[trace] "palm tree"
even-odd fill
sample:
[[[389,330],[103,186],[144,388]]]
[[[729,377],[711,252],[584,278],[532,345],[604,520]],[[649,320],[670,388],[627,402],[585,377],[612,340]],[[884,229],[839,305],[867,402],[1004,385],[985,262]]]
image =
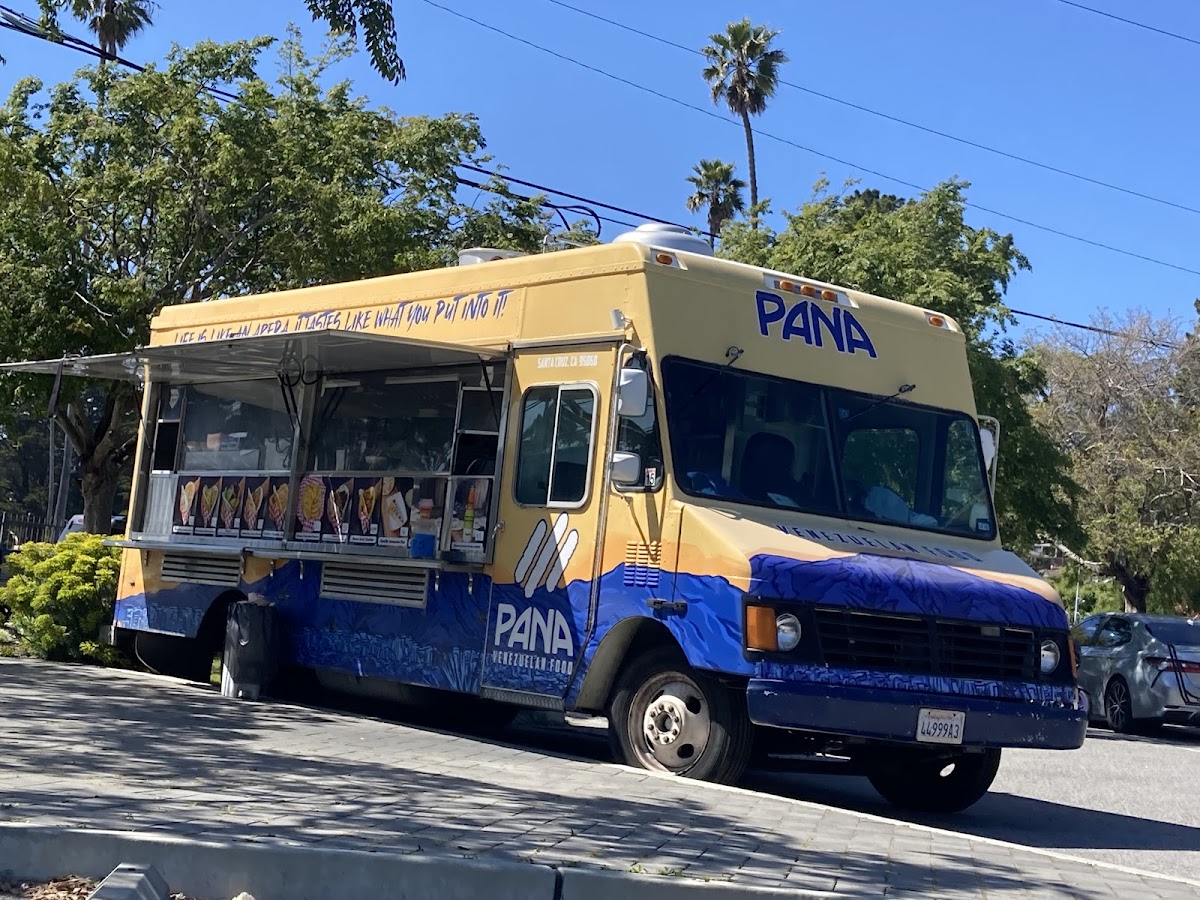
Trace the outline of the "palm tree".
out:
[[[734,175],[734,164],[715,160],[701,159],[687,179],[696,189],[687,200],[687,208],[694,213],[707,205],[708,230],[711,236],[709,242],[715,242],[715,236],[719,234],[724,223],[745,208],[743,193],[747,183]]]
[[[747,17],[738,22],[729,23],[725,32],[711,35],[711,44],[701,50],[709,63],[703,71],[703,77],[711,85],[713,104],[726,103],[731,111],[742,119],[747,144],[750,197],[751,208],[758,204],[757,173],[750,116],[761,114],[777,88],[779,78],[778,69],[789,60],[784,51],[770,48],[771,43],[780,33],[766,26],[754,26]]]
[[[152,23],[152,10],[158,5],[152,0],[70,0],[71,10],[74,17],[85,23],[96,36],[102,55],[102,61],[114,59],[116,55],[131,38]]]

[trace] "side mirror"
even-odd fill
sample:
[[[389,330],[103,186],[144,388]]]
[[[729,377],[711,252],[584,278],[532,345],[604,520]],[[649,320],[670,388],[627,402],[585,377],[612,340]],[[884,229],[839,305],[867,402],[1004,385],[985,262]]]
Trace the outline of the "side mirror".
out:
[[[642,369],[628,368],[622,368],[620,374],[617,413],[620,417],[631,418],[636,418],[646,414],[649,400],[649,380],[646,372]]]
[[[979,416],[978,421],[982,451],[990,489],[994,497],[995,491],[1000,424],[997,419],[987,416]]]
[[[610,465],[611,471],[611,479],[614,484],[621,486],[637,485],[642,479],[642,462],[639,454],[625,451],[617,451],[612,454]]]

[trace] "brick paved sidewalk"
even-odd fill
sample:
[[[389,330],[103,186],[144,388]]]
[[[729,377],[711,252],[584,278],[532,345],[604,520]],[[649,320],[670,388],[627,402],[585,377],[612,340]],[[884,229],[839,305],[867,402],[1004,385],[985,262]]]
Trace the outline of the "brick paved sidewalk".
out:
[[[226,700],[208,688],[132,673],[3,659],[0,663],[0,822],[51,823],[334,847],[505,859],[727,881],[749,886],[796,887],[856,895],[964,897],[1195,897],[1200,888],[800,801],[672,779],[602,763],[563,758],[468,737],[269,701],[254,703]]]

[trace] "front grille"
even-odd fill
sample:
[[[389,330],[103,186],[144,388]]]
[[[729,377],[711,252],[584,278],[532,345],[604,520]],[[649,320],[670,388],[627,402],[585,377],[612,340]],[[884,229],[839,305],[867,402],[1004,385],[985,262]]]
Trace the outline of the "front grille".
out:
[[[967,678],[1032,681],[1036,678],[1038,659],[1034,634],[1031,630],[999,625],[953,621],[928,617],[858,611],[841,608],[818,607],[815,612],[819,648],[824,664],[836,667]]]

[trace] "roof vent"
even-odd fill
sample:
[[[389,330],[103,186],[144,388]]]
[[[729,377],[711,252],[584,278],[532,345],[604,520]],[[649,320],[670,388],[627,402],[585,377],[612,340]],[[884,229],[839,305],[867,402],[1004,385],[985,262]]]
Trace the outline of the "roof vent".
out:
[[[487,262],[504,259],[508,259],[526,256],[526,252],[491,248],[471,248],[458,252],[458,264],[462,266]]]
[[[680,226],[661,223],[648,223],[638,226],[635,230],[618,235],[612,242],[634,242],[653,247],[687,252],[713,257],[713,251],[708,242],[687,229]]]

